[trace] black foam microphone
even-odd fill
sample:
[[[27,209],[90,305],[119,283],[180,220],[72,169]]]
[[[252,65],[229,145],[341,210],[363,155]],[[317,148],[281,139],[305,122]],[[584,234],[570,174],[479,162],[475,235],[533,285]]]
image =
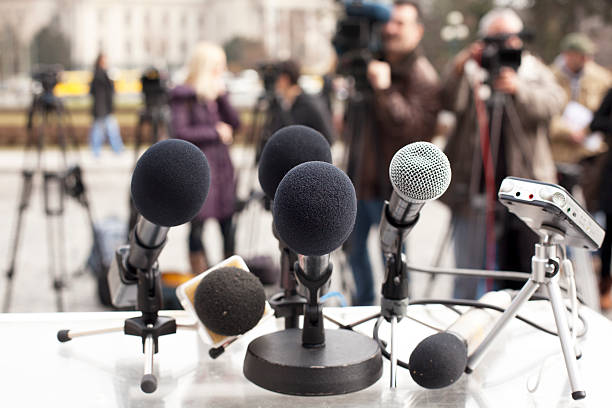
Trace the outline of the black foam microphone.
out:
[[[349,330],[324,330],[322,306],[318,298],[328,285],[333,266],[329,261],[330,252],[341,246],[351,233],[354,226],[357,205],[354,187],[346,174],[331,164],[319,161],[311,161],[297,166],[289,171],[278,185],[274,198],[273,213],[275,225],[280,239],[299,255],[295,271],[298,281],[305,289],[306,300],[302,330],[291,328],[259,337],[250,343],[245,358],[243,371],[247,379],[268,390],[293,395],[330,395],[347,393],[365,388],[377,381],[382,374],[382,359],[380,349],[372,339]]]
[[[468,355],[468,351],[473,351],[482,341],[489,328],[499,316],[497,312],[479,308],[471,308],[445,331],[429,336],[419,343],[413,351],[409,360],[409,371],[414,381],[422,387],[432,389],[441,388],[451,385],[457,381],[466,369]],[[505,308],[511,304],[511,297],[509,293],[504,291],[488,292],[480,298],[479,302]]]
[[[269,199],[273,199],[279,184],[288,171],[300,164],[311,161],[320,161],[331,163],[332,159],[330,145],[322,134],[310,127],[299,125],[293,125],[282,128],[274,133],[267,142],[262,152],[258,170],[258,176],[261,187]]]
[[[331,265],[329,261],[329,254],[344,243],[352,231],[356,217],[356,197],[354,188],[348,176],[334,165],[325,162],[315,161],[301,164],[289,171],[278,186],[274,200],[273,215],[276,228],[281,239],[293,250],[297,253],[299,266],[296,270],[297,280],[306,289],[305,294],[309,298],[304,313],[306,317],[310,307],[314,307],[318,300],[317,296],[325,293],[329,286],[329,278],[331,274]],[[322,331],[316,325],[311,326],[312,320],[305,317],[303,343],[314,345],[322,343]]]
[[[256,326],[264,314],[266,297],[263,286],[257,277],[248,271],[235,267],[223,267],[210,272],[199,283],[194,296],[194,308],[199,319],[207,328],[218,334],[226,336],[236,336],[244,333]]]
[[[301,164],[295,167],[287,173],[277,188],[274,200],[273,214],[278,233],[283,240],[294,250],[299,254],[310,256],[325,256],[340,246],[348,237],[352,231],[356,216],[356,199],[354,187],[346,174],[332,164],[319,161],[314,161]]]
[[[112,304],[120,308],[135,306],[137,302],[137,270],[149,270],[155,263],[165,243],[169,227],[179,225],[191,220],[201,208],[207,196],[210,183],[210,171],[207,159],[200,149],[191,143],[176,139],[170,139],[153,144],[139,159],[133,173],[131,183],[131,193],[134,204],[141,216],[136,226],[131,232],[129,245],[119,248],[108,275]]]
[[[329,144],[323,135],[317,131],[309,127],[298,125],[291,125],[283,128],[275,132],[267,142],[262,152],[258,170],[258,176],[260,184],[268,199],[273,200],[278,186],[282,179],[294,167],[303,163],[312,161],[333,162]],[[274,308],[276,316],[285,318],[285,328],[298,328],[298,320],[303,308],[303,299],[297,292],[297,284],[295,278],[294,264],[297,260],[297,254],[288,247],[279,236],[273,223],[272,227],[274,236],[279,240],[280,258],[280,285],[283,291],[273,295],[270,299],[270,304]]]

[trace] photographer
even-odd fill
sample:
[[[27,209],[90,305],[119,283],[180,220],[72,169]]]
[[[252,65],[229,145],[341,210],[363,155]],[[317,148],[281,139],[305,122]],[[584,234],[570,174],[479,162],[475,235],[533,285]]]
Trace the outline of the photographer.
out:
[[[286,60],[277,65],[278,72],[277,77],[274,83],[274,87],[276,94],[280,99],[282,108],[284,112],[275,122],[273,126],[272,133],[282,127],[294,124],[308,126],[320,132],[326,138],[331,146],[335,139],[335,132],[332,125],[331,113],[323,100],[320,96],[305,93],[298,83],[300,75],[300,68],[296,61],[290,60]]]
[[[371,227],[379,223],[384,202],[391,194],[392,190],[388,175],[389,164],[394,154],[406,144],[417,141],[428,141],[432,139],[439,107],[439,83],[437,74],[427,59],[423,56],[418,47],[424,32],[419,6],[412,1],[395,1],[390,20],[382,28],[383,60],[371,60],[367,66],[367,79],[371,88],[369,105],[363,119],[363,124],[355,134],[350,135],[348,172],[356,188],[358,203],[356,224],[349,243],[349,259],[356,286],[356,293],[353,299],[353,305],[372,305],[375,299],[373,277],[366,242]]]
[[[551,118],[563,108],[565,101],[564,91],[557,85],[551,72],[541,61],[523,50],[521,35],[523,24],[518,15],[510,9],[493,9],[481,18],[479,32],[483,39],[471,45],[456,56],[444,81],[442,98],[444,107],[457,115],[457,126],[450,138],[445,151],[450,161],[453,177],[449,188],[442,198],[452,209],[452,222],[454,233],[456,266],[463,268],[492,268],[530,272],[536,236],[514,216],[497,203],[497,192],[504,177],[514,176],[550,182],[556,182],[556,173],[546,132]],[[470,277],[455,280],[455,298],[477,298],[476,281]],[[484,77],[488,84],[482,84]]]

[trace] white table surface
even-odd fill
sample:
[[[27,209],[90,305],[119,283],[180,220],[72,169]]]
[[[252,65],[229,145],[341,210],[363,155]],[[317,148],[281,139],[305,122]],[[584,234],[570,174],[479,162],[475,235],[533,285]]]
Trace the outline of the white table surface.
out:
[[[258,387],[244,378],[241,367],[249,340],[280,327],[282,321],[271,319],[240,339],[215,361],[209,358],[207,345],[202,343],[196,331],[184,330],[160,338],[159,353],[155,355],[155,372],[158,378],[158,390],[152,394],[143,393],[139,386],[143,368],[142,339],[119,332],[75,339],[64,344],[56,340],[56,330],[68,328],[79,329],[122,324],[123,319],[137,315],[129,312],[0,314],[0,381],[2,407],[244,407],[569,407],[612,407],[612,322],[589,309],[581,308],[589,324],[589,333],[579,342],[584,354],[578,365],[588,397],[582,401],[572,401],[558,338],[540,332],[515,319],[506,327],[482,362],[471,375],[464,375],[455,385],[439,390],[426,390],[417,385],[406,370],[399,368],[397,390],[389,390],[389,362],[385,360],[383,377],[370,388],[351,394],[328,397],[299,397],[277,394]],[[435,331],[405,318],[399,325],[400,357],[407,361],[416,344]],[[447,327],[455,318],[455,314],[440,306],[410,306],[408,314],[440,327]],[[554,329],[552,313],[547,301],[529,302],[519,313]],[[325,313],[346,323],[377,312],[379,307],[365,308],[326,308]],[[178,322],[190,320],[186,312],[168,311],[159,314],[176,316]],[[357,328],[371,336],[372,322]],[[387,339],[388,325],[384,324],[380,335]],[[527,389],[539,379],[539,385],[532,393]],[[326,322],[326,328],[334,328],[333,324]]]

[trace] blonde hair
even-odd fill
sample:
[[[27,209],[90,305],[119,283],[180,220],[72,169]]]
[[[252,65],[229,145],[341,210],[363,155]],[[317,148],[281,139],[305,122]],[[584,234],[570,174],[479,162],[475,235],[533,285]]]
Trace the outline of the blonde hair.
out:
[[[223,88],[219,74],[225,71],[226,63],[226,58],[224,50],[219,46],[215,44],[206,42],[202,42],[195,47],[188,65],[188,74],[185,82],[194,88],[198,98],[209,101],[214,100],[221,94]]]

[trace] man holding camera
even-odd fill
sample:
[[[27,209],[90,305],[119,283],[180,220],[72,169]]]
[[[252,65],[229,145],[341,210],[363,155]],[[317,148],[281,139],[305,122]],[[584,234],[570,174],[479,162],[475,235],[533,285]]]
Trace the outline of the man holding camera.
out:
[[[564,107],[565,96],[551,72],[541,61],[523,50],[522,36],[523,24],[519,16],[511,9],[492,9],[479,22],[479,32],[483,40],[471,45],[456,56],[444,81],[442,96],[443,107],[456,113],[456,127],[449,140],[445,151],[450,161],[453,177],[449,188],[442,198],[452,209],[456,265],[463,268],[492,268],[530,272],[536,236],[518,219],[497,202],[497,192],[502,180],[509,175],[549,182],[556,182],[556,172],[547,135],[548,122]],[[455,297],[477,298],[477,282],[471,278],[462,278],[455,281]]]
[[[419,141],[429,141],[433,137],[439,105],[439,82],[437,74],[429,62],[421,53],[418,47],[424,31],[418,4],[411,1],[396,1],[391,13],[391,18],[382,29],[383,59],[370,61],[367,66],[367,77],[371,90],[370,106],[363,120],[362,129],[358,129],[360,137],[353,135],[349,143],[349,173],[356,188],[358,203],[356,224],[348,248],[350,262],[356,287],[353,305],[371,305],[375,301],[373,275],[367,249],[367,238],[371,227],[379,223],[384,202],[391,195],[392,189],[388,175],[389,164],[395,152],[408,143]]]

